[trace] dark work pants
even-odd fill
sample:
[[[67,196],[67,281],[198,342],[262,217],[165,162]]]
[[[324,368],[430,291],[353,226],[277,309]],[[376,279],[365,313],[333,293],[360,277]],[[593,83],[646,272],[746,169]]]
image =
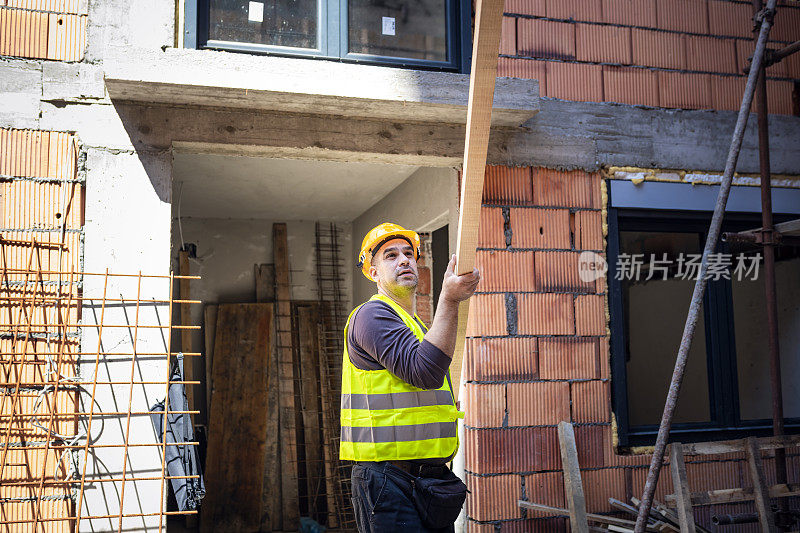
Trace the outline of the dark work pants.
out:
[[[422,525],[412,499],[412,475],[386,462],[357,463],[353,466],[351,478],[352,482],[352,502],[354,507],[357,526],[360,533],[391,533],[399,531],[406,533],[416,532],[449,533],[454,531],[454,526],[434,530],[426,528]]]

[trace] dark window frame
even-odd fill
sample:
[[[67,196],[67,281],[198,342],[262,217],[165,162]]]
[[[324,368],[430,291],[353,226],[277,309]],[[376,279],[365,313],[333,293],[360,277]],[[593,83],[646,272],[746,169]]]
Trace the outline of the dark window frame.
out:
[[[739,397],[731,281],[709,281],[704,299],[704,314],[708,376],[710,422],[672,424],[669,441],[694,442],[734,439],[750,436],[767,436],[772,434],[772,419],[740,420]],[[711,213],[702,211],[680,211],[608,207],[608,242],[607,246],[610,322],[612,407],[616,420],[619,446],[623,447],[652,445],[655,441],[659,424],[631,427],[628,412],[626,318],[624,314],[621,282],[614,275],[620,250],[620,230],[699,232],[703,246]],[[760,226],[760,215],[749,213],[728,213],[723,224],[723,231],[739,231]],[[786,433],[800,433],[800,418],[786,418],[785,423]],[[797,217],[775,215],[776,222]],[[721,243],[717,250],[724,253],[727,249],[725,243]]]
[[[301,57],[417,69],[469,73],[471,60],[471,40],[472,10],[471,3],[465,0],[446,0],[446,13],[448,60],[444,62],[354,53],[347,52],[348,34],[348,0],[319,0],[318,48],[314,50],[298,48],[209,40],[209,16],[210,0],[185,0],[184,46],[188,48],[209,49],[289,57]]]

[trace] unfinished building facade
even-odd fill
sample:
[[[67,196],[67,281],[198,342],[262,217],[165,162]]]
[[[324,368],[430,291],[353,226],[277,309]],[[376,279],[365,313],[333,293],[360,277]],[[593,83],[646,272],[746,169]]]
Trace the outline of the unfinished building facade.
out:
[[[372,288],[355,265],[358,245],[366,230],[382,221],[396,222],[424,234],[424,259],[417,308],[423,320],[431,320],[444,265],[455,247],[466,114],[472,9],[470,2],[401,2],[395,7],[360,1],[254,2],[237,1],[0,0],[0,147],[2,282],[0,297],[0,531],[298,530],[302,516],[341,530],[352,529],[345,469],[336,456],[341,328],[351,308],[369,298]],[[609,498],[627,501],[642,489],[691,290],[691,258],[701,251],[753,48],[752,4],[733,0],[508,0],[505,9],[477,258],[483,279],[472,301],[462,368],[451,369],[466,409],[462,447],[469,494],[463,526],[468,531],[563,531],[568,519],[519,509],[518,499],[565,508],[557,424],[573,423],[589,512],[612,515]],[[721,263],[709,287],[672,433],[681,443],[720,440],[771,433],[758,250],[730,243],[720,249]],[[800,207],[800,54],[766,70],[775,222],[799,218]],[[786,432],[800,430],[800,250],[789,245],[780,249],[776,268]],[[725,232],[760,227],[759,164],[755,119],[746,132]],[[685,464],[692,490],[703,491],[751,485],[742,453],[730,453]],[[779,5],[770,46],[777,49],[800,38],[800,4],[787,0]],[[708,525],[711,514],[752,511],[747,502],[696,508],[697,523]],[[800,454],[787,451],[789,483],[800,483]],[[655,494],[661,502],[674,490],[666,470]]]

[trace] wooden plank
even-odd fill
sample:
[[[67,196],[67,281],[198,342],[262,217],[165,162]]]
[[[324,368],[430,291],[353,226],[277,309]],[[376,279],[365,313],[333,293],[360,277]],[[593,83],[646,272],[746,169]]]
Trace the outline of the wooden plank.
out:
[[[558,425],[558,432],[563,469],[565,493],[568,504],[571,529],[572,533],[588,533],[588,522],[586,516],[586,503],[582,484],[573,425],[562,420]]]
[[[679,519],[677,514],[672,511],[665,505],[657,500],[653,500],[653,504],[650,513],[651,518],[656,519],[662,517],[669,524],[679,529]],[[695,523],[696,530],[700,533],[711,533],[710,531]],[[640,500],[635,497],[631,497],[631,502],[638,508],[640,505]]]
[[[498,59],[504,0],[477,0],[474,32],[463,166],[461,177],[461,189],[456,253],[457,259],[456,270],[458,274],[470,273],[474,268],[485,170]],[[459,305],[459,317],[455,350],[451,366],[451,376],[456,388],[454,394],[459,395],[467,319],[469,305],[468,301]]]
[[[684,455],[708,455],[728,453],[745,452],[745,444],[743,439],[736,440],[682,444]],[[800,446],[800,435],[794,435],[790,436],[770,437],[757,438],[756,443],[759,449],[764,450]]]
[[[181,330],[181,351],[187,353],[195,352],[192,348],[192,329],[185,328]],[[188,356],[184,358],[185,364],[184,366],[185,380],[190,381],[194,380],[197,373],[195,371],[196,357]],[[188,251],[184,250],[180,250],[179,255],[179,270],[181,276],[190,276],[190,269]],[[181,302],[180,306],[181,326],[187,326],[192,325],[191,314],[191,304]],[[186,385],[185,388],[188,402],[189,410],[197,410],[199,404],[196,401],[196,391],[194,385]],[[190,279],[179,279],[179,298],[182,300],[190,300]],[[193,423],[202,423],[204,412],[202,409],[200,415],[191,415]]]
[[[317,326],[321,317],[316,306],[297,306],[300,369],[301,407],[303,425],[306,468],[306,483],[308,499],[308,512],[310,517],[319,522],[324,521],[325,495],[325,479],[321,427],[320,381],[319,372],[319,347]]]
[[[629,520],[623,519],[610,516],[587,513],[585,517],[590,521],[606,524],[611,524],[623,527],[628,527],[633,528],[636,522]],[[522,500],[518,500],[518,506],[554,515],[560,515],[569,516],[569,510],[530,502]],[[645,531],[652,532],[656,532],[656,530],[648,526]]]
[[[275,300],[275,273],[274,264],[255,264],[254,269],[256,300],[258,302],[271,302]]]
[[[253,531],[258,530],[263,477],[265,435],[267,419],[267,398],[263,392],[267,385],[267,371],[271,340],[272,304],[225,304],[219,306],[215,339],[213,374],[214,378],[205,476],[207,492],[202,506],[201,531]]]
[[[206,400],[207,411],[210,415],[211,405],[211,399],[213,384],[212,364],[213,360],[213,353],[218,307],[216,304],[207,304],[204,308],[204,334],[205,354],[204,352],[205,368]]]
[[[680,529],[682,533],[696,533],[695,524],[685,464],[683,450],[681,443],[673,443],[670,447],[670,468],[676,499]]]
[[[281,465],[279,443],[279,386],[277,352],[274,333],[273,335],[267,373],[267,388],[266,392],[268,404],[267,425],[265,439],[265,458],[263,476],[261,531],[278,531],[282,529],[282,508]],[[270,264],[254,265],[256,301],[262,303],[274,301],[275,291],[274,265]]]
[[[743,488],[720,489],[716,490],[692,493],[691,496],[692,505],[710,505],[723,504],[755,500],[754,491],[752,487],[745,487]],[[768,489],[769,498],[779,498],[796,496],[800,496],[800,484],[793,483],[771,485]],[[665,499],[667,504],[674,507],[675,505],[675,494],[669,494]]]
[[[265,455],[262,502],[261,531],[282,531],[282,476],[279,437],[279,387],[276,342],[272,342],[267,373],[267,391],[268,409],[265,442]]]
[[[291,294],[288,252],[287,227],[285,223],[274,223],[273,228],[273,250],[275,269],[276,291],[276,329],[278,365],[280,439],[282,491],[282,530],[294,531],[299,528],[297,433],[296,420],[294,360],[292,340],[291,315]]]
[[[756,506],[762,531],[766,533],[773,533],[777,532],[773,514],[770,505],[769,496],[764,479],[762,457],[755,438],[752,437],[745,439],[747,459],[753,484]]]

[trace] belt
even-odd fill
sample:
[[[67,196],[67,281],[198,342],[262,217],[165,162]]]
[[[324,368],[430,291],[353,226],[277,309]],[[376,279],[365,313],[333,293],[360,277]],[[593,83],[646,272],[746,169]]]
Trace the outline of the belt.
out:
[[[446,465],[435,465],[423,464],[410,461],[387,461],[387,463],[415,477],[438,477],[444,474],[447,469]]]

